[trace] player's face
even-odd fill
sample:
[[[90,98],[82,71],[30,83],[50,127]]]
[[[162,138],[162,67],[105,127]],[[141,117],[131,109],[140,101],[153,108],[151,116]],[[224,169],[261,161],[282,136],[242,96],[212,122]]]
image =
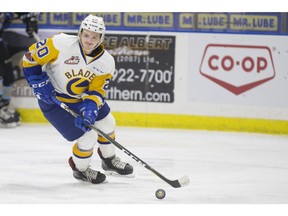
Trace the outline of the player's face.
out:
[[[80,36],[81,41],[84,51],[85,49],[86,54],[90,54],[98,43],[100,42],[101,38],[101,34],[87,30],[83,29],[83,30]]]

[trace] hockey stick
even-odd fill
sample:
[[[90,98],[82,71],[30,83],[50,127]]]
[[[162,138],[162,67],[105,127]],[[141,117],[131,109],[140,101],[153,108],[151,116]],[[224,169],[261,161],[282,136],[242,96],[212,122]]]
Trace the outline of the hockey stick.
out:
[[[37,33],[34,31],[33,30],[32,36],[33,34],[33,38],[37,41],[35,42],[40,42],[41,40]]]
[[[97,132],[113,144],[119,149],[131,157],[137,162],[144,167],[152,172],[164,181],[173,187],[176,188],[182,187],[188,185],[190,181],[187,175],[184,176],[176,180],[170,180],[165,177],[149,165],[134,154],[119,143],[113,139],[108,135],[101,130],[97,128],[93,125],[91,124],[89,127],[93,130]],[[69,113],[76,118],[76,117],[80,116],[79,115],[69,108],[65,103],[61,102],[57,99],[54,97],[52,97],[53,101],[58,105]]]

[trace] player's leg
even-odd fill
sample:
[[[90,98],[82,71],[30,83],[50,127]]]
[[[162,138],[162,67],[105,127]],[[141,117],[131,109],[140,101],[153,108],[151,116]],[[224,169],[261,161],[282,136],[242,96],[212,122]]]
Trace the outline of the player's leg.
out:
[[[21,120],[20,113],[15,110],[11,103],[12,94],[13,90],[13,86],[15,79],[15,65],[17,65],[16,69],[17,67],[20,71],[22,64],[19,68],[18,66],[23,56],[23,51],[26,51],[29,46],[36,42],[34,38],[31,38],[19,33],[12,31],[4,31],[2,36],[0,39],[0,63],[1,67],[0,76],[2,76],[2,89],[0,84],[0,126],[2,121],[2,127],[15,127],[21,124]],[[17,75],[20,76],[20,74]]]
[[[117,156],[116,155],[115,150],[115,146],[111,143],[105,138],[99,134],[98,135],[98,139],[99,147],[97,151],[99,155],[102,160],[102,167],[106,172],[106,174],[111,175],[121,175],[129,177],[133,177],[133,167],[129,164],[121,161],[119,157]],[[94,125],[112,138],[115,139],[115,130],[116,124],[115,120],[113,116],[110,112],[110,109],[107,103],[99,110],[99,115],[101,119],[97,119],[97,120]]]
[[[39,100],[39,105],[43,113],[46,118],[55,128],[63,137],[69,141],[73,141],[77,140],[72,149],[72,156],[68,159],[69,164],[73,171],[73,175],[76,179],[86,181],[97,184],[105,181],[106,177],[105,175],[91,168],[90,165],[91,160],[95,143],[96,143],[97,135],[94,131],[90,131],[85,133],[74,125],[74,117],[61,108],[57,105],[49,105]]]
[[[87,181],[97,184],[97,183],[101,183],[106,180],[106,176],[98,171],[96,171],[90,168],[90,163],[92,158],[94,147],[96,143],[97,135],[94,131],[85,132],[82,136],[77,139],[77,143],[73,146],[73,154],[71,158],[70,156],[69,163],[73,171],[73,176],[77,179]]]
[[[1,39],[0,42],[0,73],[1,79],[0,88],[0,125],[3,127],[15,127],[20,124],[20,117],[19,113],[15,111],[15,109],[10,106],[9,107],[12,95],[14,78],[13,72],[12,65],[10,61],[6,61],[9,59],[9,52],[6,45],[5,44]]]

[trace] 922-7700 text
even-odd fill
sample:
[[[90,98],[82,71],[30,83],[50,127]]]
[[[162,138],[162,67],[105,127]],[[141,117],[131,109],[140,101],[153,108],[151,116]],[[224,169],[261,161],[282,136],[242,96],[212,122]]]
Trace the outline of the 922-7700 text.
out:
[[[157,70],[151,69],[139,69],[139,71],[137,74],[133,68],[120,68],[115,70],[112,81],[119,83],[126,82],[133,82],[138,81],[142,83],[146,82],[151,83],[162,84],[160,83],[167,84],[171,83],[173,74],[172,72],[168,70],[163,70],[165,71],[158,69]]]

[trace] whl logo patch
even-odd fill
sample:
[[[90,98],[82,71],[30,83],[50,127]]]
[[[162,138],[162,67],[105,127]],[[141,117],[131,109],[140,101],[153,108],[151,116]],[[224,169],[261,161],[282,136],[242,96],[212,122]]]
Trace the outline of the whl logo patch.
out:
[[[200,67],[200,74],[231,92],[238,95],[264,83],[274,78],[275,76],[275,69],[272,57],[271,50],[265,46],[254,46],[234,45],[214,44],[210,44],[206,46]]]
[[[72,57],[64,61],[65,64],[78,64],[80,60],[78,56],[72,56]]]

